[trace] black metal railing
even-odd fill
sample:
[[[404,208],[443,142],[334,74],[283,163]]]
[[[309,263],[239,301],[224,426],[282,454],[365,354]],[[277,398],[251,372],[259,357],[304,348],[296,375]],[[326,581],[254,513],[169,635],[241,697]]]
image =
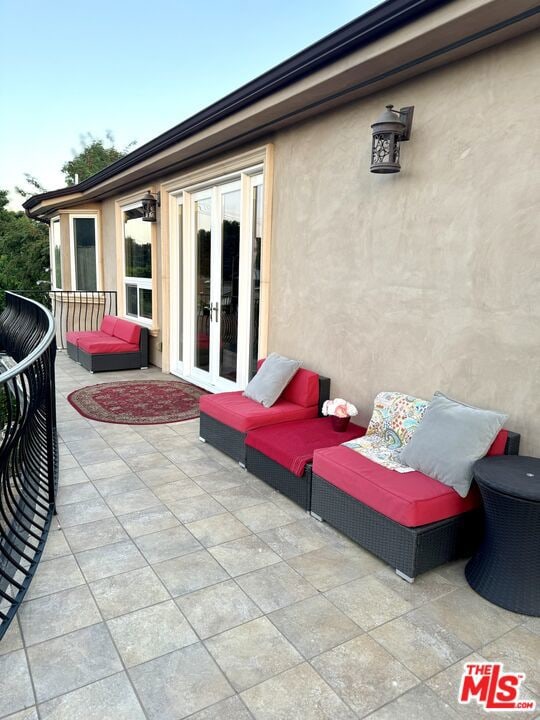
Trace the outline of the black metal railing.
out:
[[[117,291],[84,291],[36,289],[25,291],[20,291],[21,295],[31,298],[39,302],[51,311],[56,321],[56,339],[58,349],[66,349],[66,332],[71,331],[94,331],[99,329],[104,315],[117,315]]]
[[[54,366],[56,350],[55,323],[51,312],[36,301],[6,291],[4,309],[0,317],[0,640],[4,635],[24,596],[40,560],[54,511],[58,474],[58,447],[56,427],[55,382]]]

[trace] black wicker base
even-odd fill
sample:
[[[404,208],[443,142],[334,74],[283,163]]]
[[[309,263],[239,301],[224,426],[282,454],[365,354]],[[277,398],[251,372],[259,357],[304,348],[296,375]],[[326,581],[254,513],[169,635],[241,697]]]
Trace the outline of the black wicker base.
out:
[[[228,455],[244,466],[246,465],[246,448],[244,443],[246,435],[216,420],[201,411],[200,416],[200,425],[199,436],[214,447]]]
[[[76,362],[78,362],[78,350],[77,346],[67,341],[66,345],[67,353],[70,358]]]
[[[311,509],[311,464],[307,464],[303,475],[298,477],[284,467],[252,447],[246,445],[246,466],[247,470],[284,495],[292,500],[307,511]]]
[[[406,527],[381,514],[342,491],[319,476],[312,474],[311,511],[363,547],[387,562],[398,571],[411,578],[449,561],[471,555],[479,544],[483,528],[482,511],[472,511],[458,516],[415,528]]]
[[[91,372],[100,372],[135,369],[140,369],[142,366],[141,352],[100,354],[89,354],[79,348],[78,351],[78,361],[83,367]]]

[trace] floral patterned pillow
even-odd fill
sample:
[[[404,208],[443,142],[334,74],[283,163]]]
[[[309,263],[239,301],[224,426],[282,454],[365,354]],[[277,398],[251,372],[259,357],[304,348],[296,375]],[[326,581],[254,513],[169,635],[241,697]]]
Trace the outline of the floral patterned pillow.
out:
[[[344,443],[344,445],[362,454],[375,462],[398,472],[409,472],[413,470],[399,462],[399,452],[409,441],[422,419],[429,402],[399,392],[381,392],[375,397],[373,413],[365,436],[361,438]]]

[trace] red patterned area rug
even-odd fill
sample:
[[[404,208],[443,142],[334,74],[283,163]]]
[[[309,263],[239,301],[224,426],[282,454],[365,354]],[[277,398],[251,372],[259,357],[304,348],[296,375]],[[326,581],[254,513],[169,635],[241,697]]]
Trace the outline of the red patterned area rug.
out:
[[[92,385],[72,392],[68,397],[69,402],[84,417],[102,422],[121,424],[139,425],[173,423],[199,417],[199,397],[207,393],[198,387],[179,381],[150,381],[144,382],[127,381]]]

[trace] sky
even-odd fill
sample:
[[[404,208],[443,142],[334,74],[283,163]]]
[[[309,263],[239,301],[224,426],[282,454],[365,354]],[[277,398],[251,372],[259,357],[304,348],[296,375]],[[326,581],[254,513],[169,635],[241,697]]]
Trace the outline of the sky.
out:
[[[65,185],[60,168],[80,146],[80,136],[89,132],[100,139],[110,130],[119,149],[134,141],[141,145],[378,4],[379,0],[271,0],[207,0],[203,3],[183,0],[96,0],[90,3],[72,0],[0,0],[0,188],[10,191],[10,208],[19,210],[22,200],[14,191],[14,185],[24,185],[24,172],[34,175],[48,191]]]

